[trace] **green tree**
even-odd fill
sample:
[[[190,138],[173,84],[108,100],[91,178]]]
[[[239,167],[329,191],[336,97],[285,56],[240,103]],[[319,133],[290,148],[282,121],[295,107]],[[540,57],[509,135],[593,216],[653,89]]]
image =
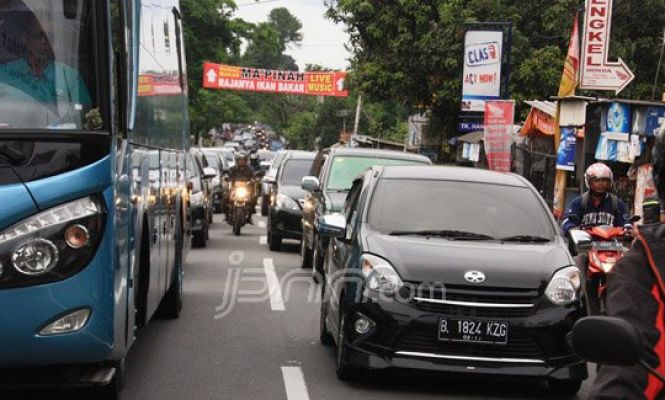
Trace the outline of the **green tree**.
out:
[[[367,0],[326,0],[328,16],[336,22],[345,24],[350,35],[354,57],[351,84],[374,100],[388,100],[399,99],[406,109],[423,108],[430,109],[432,116],[431,130],[442,140],[448,134],[455,134],[461,98],[462,54],[465,28],[474,23],[509,21],[513,23],[513,37],[511,95],[518,100],[546,98],[557,93],[574,15],[583,2],[579,0],[535,0],[531,1],[505,0],[408,0],[375,2]],[[611,51],[614,57],[622,57],[636,74],[636,80],[622,93],[621,97],[649,99],[658,58],[658,48],[665,25],[665,2],[657,0],[623,0],[614,6]],[[665,87],[665,83],[660,86],[660,93]]]

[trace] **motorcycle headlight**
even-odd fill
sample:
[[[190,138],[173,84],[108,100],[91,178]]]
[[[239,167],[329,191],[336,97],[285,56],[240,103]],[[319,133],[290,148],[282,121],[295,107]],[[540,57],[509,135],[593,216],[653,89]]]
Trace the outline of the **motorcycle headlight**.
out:
[[[275,199],[277,208],[282,209],[299,210],[300,208],[297,202],[293,199],[292,198],[282,194],[277,194],[276,198]]]
[[[102,236],[105,216],[102,200],[92,197],[87,197],[57,206],[32,216],[0,232],[0,288],[19,287],[62,280],[79,272],[85,267],[94,254]]]
[[[391,264],[385,259],[369,254],[363,254],[360,259],[361,267],[361,272],[364,278],[366,287],[372,290],[390,294],[396,293],[403,284],[403,283],[399,275]]]
[[[200,192],[193,193],[190,197],[191,206],[195,207],[199,207],[203,206],[203,202],[204,196],[203,198],[203,193],[199,191]]]
[[[247,189],[244,187],[240,187],[236,188],[234,193],[235,199],[240,200],[244,200],[248,197],[249,193]]]
[[[547,287],[545,293],[549,301],[555,305],[568,305],[578,300],[579,291],[581,284],[580,270],[576,267],[567,267],[558,271],[554,274]]]

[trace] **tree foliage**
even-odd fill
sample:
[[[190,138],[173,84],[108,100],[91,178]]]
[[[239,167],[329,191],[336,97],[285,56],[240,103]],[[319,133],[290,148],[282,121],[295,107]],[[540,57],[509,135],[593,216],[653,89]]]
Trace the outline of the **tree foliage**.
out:
[[[435,121],[441,124],[439,134],[455,132],[461,98],[462,54],[465,28],[479,22],[513,22],[513,36],[511,94],[516,100],[541,99],[556,95],[566,53],[574,16],[583,4],[582,0],[467,0],[390,0],[378,2],[366,0],[326,0],[329,17],[336,22],[345,24],[350,35],[354,55],[352,85],[376,100],[399,100],[406,108],[430,108]],[[665,24],[665,2],[658,0],[622,0],[614,5],[611,51],[613,57],[622,57],[636,74],[636,80],[620,95],[630,98],[649,99],[659,54],[658,50]],[[661,85],[659,92],[665,90],[665,85]]]

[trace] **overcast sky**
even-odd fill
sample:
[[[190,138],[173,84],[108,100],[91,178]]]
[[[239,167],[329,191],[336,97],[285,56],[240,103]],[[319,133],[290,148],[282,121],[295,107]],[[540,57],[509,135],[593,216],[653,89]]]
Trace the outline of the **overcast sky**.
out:
[[[306,64],[319,64],[326,67],[341,70],[346,70],[349,63],[350,54],[345,50],[344,45],[348,40],[348,36],[344,31],[343,25],[337,25],[324,17],[325,7],[322,0],[261,0],[257,2],[253,0],[235,0],[238,7],[236,15],[241,18],[250,22],[264,22],[272,9],[280,7],[285,7],[303,23],[303,40],[301,48],[290,48],[285,52],[295,59],[302,71]]]

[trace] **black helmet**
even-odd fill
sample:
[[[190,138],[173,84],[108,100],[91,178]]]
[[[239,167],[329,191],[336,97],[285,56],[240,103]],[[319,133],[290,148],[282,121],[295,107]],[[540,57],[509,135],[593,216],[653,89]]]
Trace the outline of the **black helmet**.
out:
[[[659,197],[661,205],[665,205],[665,123],[659,131],[658,135],[657,135],[653,151],[653,173],[654,181]]]

